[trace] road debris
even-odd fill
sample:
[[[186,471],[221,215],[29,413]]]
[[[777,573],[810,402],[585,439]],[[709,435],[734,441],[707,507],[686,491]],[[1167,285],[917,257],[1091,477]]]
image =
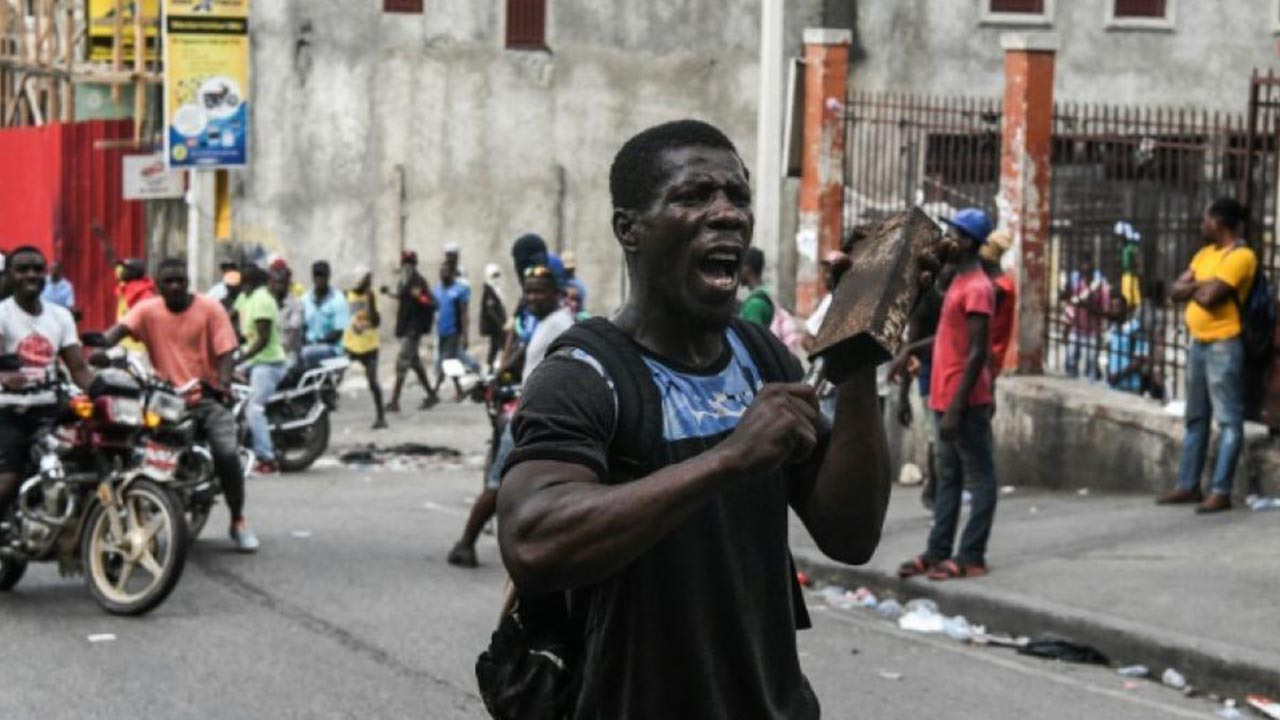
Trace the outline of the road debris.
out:
[[[96,644],[116,641],[117,637],[114,633],[101,633],[99,634],[91,634],[87,636],[88,642]]]

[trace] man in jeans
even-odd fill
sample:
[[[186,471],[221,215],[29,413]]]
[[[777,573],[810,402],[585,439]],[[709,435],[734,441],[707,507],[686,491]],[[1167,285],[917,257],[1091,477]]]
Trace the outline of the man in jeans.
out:
[[[437,382],[429,394],[438,396],[438,391],[444,380],[443,360],[459,359],[469,371],[479,374],[479,365],[467,352],[469,332],[468,310],[470,298],[470,286],[458,279],[458,268],[454,261],[446,261],[440,268],[440,283],[432,291],[439,304],[437,321],[438,339],[436,362]],[[461,402],[463,398],[460,384],[455,377],[454,382],[457,402]]]
[[[929,399],[929,405],[937,417],[935,463],[938,474],[934,498],[934,520],[926,552],[900,565],[898,575],[904,578],[926,573],[931,581],[980,576],[987,573],[985,554],[996,507],[996,489],[991,422],[993,391],[989,336],[990,319],[995,309],[995,290],[977,254],[993,228],[985,212],[973,208],[959,211],[949,223],[948,236],[958,244],[955,275],[946,290],[933,349]],[[970,518],[961,537],[959,553],[951,556],[966,484],[973,496]]]
[[[119,324],[105,332],[107,344],[114,345],[128,336],[144,344],[157,374],[179,388],[195,379],[206,388],[193,414],[200,431],[208,442],[231,519],[229,534],[239,551],[249,553],[257,550],[259,542],[244,518],[245,482],[238,455],[238,431],[236,419],[224,401],[232,376],[237,338],[225,310],[216,299],[190,293],[186,261],[177,257],[163,260],[158,271],[160,297],[142,301],[126,314]]]
[[[1196,513],[1213,513],[1231,509],[1230,493],[1243,437],[1244,396],[1244,355],[1241,307],[1249,296],[1257,266],[1257,257],[1240,235],[1247,214],[1243,206],[1232,198],[1222,198],[1212,203],[1203,215],[1201,230],[1206,244],[1192,259],[1189,269],[1174,283],[1171,294],[1174,300],[1187,303],[1185,318],[1192,338],[1187,363],[1186,431],[1177,487],[1158,498],[1160,504],[1199,504]],[[1203,498],[1199,479],[1206,463],[1211,421],[1216,413],[1221,430],[1209,497]]]
[[[258,461],[254,471],[260,474],[273,474],[278,472],[270,429],[265,410],[265,403],[275,391],[286,371],[285,355],[280,333],[279,311],[275,299],[268,291],[266,271],[250,264],[245,270],[243,281],[245,292],[237,302],[236,308],[240,319],[241,332],[246,342],[241,361],[247,368],[252,392],[246,412],[252,438],[253,451]]]

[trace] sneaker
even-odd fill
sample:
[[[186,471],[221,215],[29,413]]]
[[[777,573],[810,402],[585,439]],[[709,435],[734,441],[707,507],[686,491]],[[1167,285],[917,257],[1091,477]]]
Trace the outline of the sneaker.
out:
[[[440,401],[438,396],[429,396],[424,398],[420,406],[420,410],[428,410],[437,405]]]
[[[447,558],[448,563],[457,567],[476,568],[478,564],[474,548],[459,543],[453,547]]]
[[[1212,493],[1195,510],[1196,514],[1211,514],[1229,510],[1233,507],[1229,496],[1224,494],[1216,493]]]
[[[248,554],[257,552],[259,546],[259,542],[256,536],[246,523],[237,528],[234,524],[230,529],[229,534],[231,540],[236,546],[237,551]]]
[[[1193,490],[1174,489],[1163,494],[1157,498],[1156,503],[1160,505],[1187,504],[1197,504],[1202,502],[1204,498],[1200,489],[1197,488]]]
[[[372,427],[373,430],[386,429],[389,427],[385,419],[386,418],[379,417],[375,422]]]
[[[258,460],[254,466],[253,473],[256,475],[278,475],[280,471],[278,464],[273,460]]]

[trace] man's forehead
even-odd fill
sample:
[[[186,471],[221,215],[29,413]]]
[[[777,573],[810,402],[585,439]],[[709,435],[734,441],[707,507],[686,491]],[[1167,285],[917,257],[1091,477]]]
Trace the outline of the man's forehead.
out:
[[[664,151],[662,158],[668,181],[675,181],[692,175],[729,173],[745,178],[745,166],[735,152],[727,149],[694,145],[672,148]]]

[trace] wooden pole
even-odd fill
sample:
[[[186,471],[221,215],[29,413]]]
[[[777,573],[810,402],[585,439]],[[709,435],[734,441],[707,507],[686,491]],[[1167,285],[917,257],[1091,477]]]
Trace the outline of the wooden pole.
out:
[[[10,22],[10,0],[0,0],[0,59],[8,58],[11,51]],[[0,69],[0,112],[8,107],[12,80],[12,73],[7,69]],[[7,117],[0,117],[0,127],[7,123]]]
[[[134,11],[134,44],[133,48],[134,60],[133,67],[135,76],[134,89],[134,140],[141,139],[142,126],[147,104],[147,96],[145,82],[140,78],[145,71],[145,30],[143,22],[142,0],[135,0]]]
[[[123,0],[115,0],[112,55],[112,72],[120,72],[122,68],[123,52],[123,12],[124,4]],[[113,85],[111,93],[112,104],[120,102],[120,89],[118,85]],[[92,24],[92,17],[87,22]]]
[[[64,121],[70,123],[75,121],[74,83],[71,78],[76,51],[75,30],[75,11],[71,2],[65,1],[64,54],[64,66],[67,76],[63,81],[63,111],[62,116]]]

